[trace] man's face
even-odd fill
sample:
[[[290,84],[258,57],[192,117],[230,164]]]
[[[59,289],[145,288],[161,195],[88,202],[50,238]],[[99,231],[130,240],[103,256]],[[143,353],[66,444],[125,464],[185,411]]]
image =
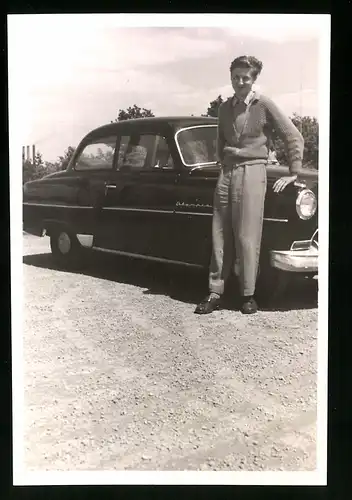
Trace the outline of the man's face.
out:
[[[252,75],[252,69],[244,68],[234,68],[231,74],[231,78],[232,86],[237,97],[244,99],[251,90],[254,83],[256,79]]]

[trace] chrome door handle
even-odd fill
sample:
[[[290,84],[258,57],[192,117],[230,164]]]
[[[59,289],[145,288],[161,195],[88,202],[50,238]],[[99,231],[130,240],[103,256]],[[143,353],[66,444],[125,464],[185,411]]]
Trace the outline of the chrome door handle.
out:
[[[107,196],[108,190],[111,189],[116,189],[117,187],[117,185],[116,184],[112,184],[106,183],[105,186],[104,192],[104,196]]]

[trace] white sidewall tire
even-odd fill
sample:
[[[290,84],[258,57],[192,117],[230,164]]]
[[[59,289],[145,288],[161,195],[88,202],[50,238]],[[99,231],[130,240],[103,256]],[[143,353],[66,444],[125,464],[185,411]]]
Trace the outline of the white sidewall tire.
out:
[[[79,242],[75,234],[65,228],[55,228],[52,232],[50,239],[50,244],[52,253],[55,261],[59,264],[64,266],[77,264],[82,253],[82,247]]]

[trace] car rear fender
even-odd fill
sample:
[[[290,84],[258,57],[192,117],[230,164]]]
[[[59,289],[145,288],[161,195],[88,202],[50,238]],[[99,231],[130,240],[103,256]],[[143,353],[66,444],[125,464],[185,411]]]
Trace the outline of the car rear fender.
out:
[[[51,236],[56,232],[59,230],[64,230],[68,232],[72,232],[72,229],[68,223],[61,220],[55,219],[44,219],[42,223],[43,229],[45,230],[45,234],[50,237]]]

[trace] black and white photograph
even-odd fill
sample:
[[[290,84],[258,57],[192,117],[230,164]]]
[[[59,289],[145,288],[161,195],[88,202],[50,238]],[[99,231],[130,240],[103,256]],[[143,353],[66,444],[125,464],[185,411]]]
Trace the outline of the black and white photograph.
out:
[[[330,15],[297,14],[25,14],[8,16],[8,35],[13,403],[13,468],[15,485],[116,484],[177,484],[326,485],[327,449],[327,401],[330,51]]]

